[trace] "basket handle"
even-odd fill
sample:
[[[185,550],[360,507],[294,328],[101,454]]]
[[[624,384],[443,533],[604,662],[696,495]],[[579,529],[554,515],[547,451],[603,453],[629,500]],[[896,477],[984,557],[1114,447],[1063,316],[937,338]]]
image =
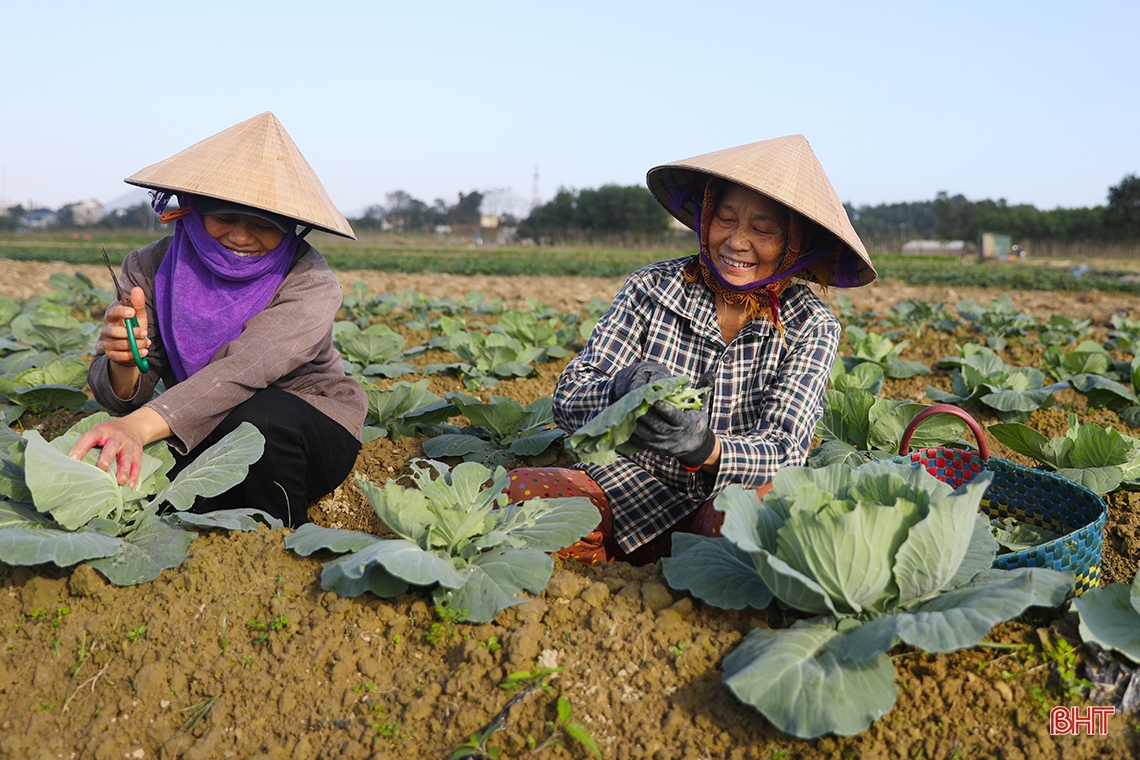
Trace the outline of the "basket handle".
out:
[[[949,414],[964,420],[973,433],[978,444],[978,451],[983,460],[989,458],[989,450],[981,427],[969,414],[960,408],[950,404],[941,403],[932,405],[918,413],[907,426],[900,440],[899,453],[904,456],[908,454],[910,440],[917,426],[926,419],[937,414]]]

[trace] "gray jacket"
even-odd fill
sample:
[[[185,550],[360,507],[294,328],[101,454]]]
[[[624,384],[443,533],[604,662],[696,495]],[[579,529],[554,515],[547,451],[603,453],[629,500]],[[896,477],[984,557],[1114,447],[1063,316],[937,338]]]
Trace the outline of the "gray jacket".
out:
[[[142,375],[133,398],[120,400],[111,389],[107,360],[100,340],[87,377],[95,399],[112,414],[123,415],[146,405],[162,415],[174,434],[169,443],[180,453],[186,453],[204,440],[230,411],[260,389],[273,386],[297,395],[360,438],[369,403],[360,383],[344,374],[340,354],[332,345],[332,325],[342,301],[342,290],[322,255],[302,241],[295,262],[264,310],[248,321],[239,337],[218,349],[205,368],[178,384],[167,362],[162,331],[154,307],[154,279],[172,238],[163,238],[127,255],[118,283],[126,294],[138,285],[145,293],[151,346],[148,355],[151,371]],[[163,380],[167,391],[152,399],[158,380]]]

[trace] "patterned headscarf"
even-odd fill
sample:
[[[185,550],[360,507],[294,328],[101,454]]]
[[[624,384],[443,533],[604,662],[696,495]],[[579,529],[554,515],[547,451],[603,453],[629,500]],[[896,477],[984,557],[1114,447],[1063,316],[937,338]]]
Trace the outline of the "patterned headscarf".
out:
[[[704,191],[703,198],[694,215],[699,238],[700,252],[684,269],[685,282],[695,282],[699,275],[709,289],[722,296],[729,305],[746,305],[749,320],[760,318],[770,320],[783,336],[784,329],[779,316],[779,300],[796,275],[803,279],[812,279],[826,289],[830,267],[827,260],[835,247],[823,239],[818,247],[815,239],[828,237],[820,234],[818,226],[794,210],[787,208],[788,220],[784,251],[773,275],[743,286],[732,285],[722,277],[713,264],[708,246],[709,232],[720,200],[727,186],[727,181],[710,176]]]

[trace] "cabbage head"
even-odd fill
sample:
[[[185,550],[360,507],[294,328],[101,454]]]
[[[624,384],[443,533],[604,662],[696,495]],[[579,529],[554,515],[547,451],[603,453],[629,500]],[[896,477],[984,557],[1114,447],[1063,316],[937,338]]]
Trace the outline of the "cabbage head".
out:
[[[724,661],[724,681],[737,697],[761,711],[777,728],[802,738],[858,733],[891,709],[897,696],[893,665],[886,652],[900,640],[930,653],[974,647],[996,623],[1016,617],[1032,605],[1059,606],[1072,584],[1071,575],[1040,568],[1001,570],[991,568],[998,546],[978,508],[993,476],[986,471],[956,491],[917,465],[876,462],[853,468],[838,464],[820,468],[794,467],[781,469],[764,499],[738,486],[729,486],[715,503],[726,514],[721,539],[676,533],[672,557],[663,561],[665,577],[673,588],[686,589],[708,603],[728,609],[764,608],[776,597],[783,605],[815,615],[783,630],[754,630]]]

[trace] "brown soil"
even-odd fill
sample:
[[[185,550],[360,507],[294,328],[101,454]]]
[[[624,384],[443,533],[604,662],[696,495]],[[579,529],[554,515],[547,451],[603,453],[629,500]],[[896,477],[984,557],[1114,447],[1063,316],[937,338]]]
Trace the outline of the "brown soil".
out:
[[[725,613],[669,589],[651,567],[558,565],[545,593],[483,625],[440,626],[427,594],[349,600],[320,590],[320,567],[331,555],[301,558],[283,548],[284,530],[241,534],[202,534],[181,567],[137,588],[110,587],[88,566],[64,573],[51,567],[0,568],[0,758],[335,758],[444,757],[499,712],[511,695],[498,686],[508,674],[540,665],[564,668],[547,691],[533,692],[511,710],[504,730],[489,741],[508,758],[528,757],[527,738],[545,739],[557,695],[564,694],[607,758],[1125,758],[1140,753],[1140,722],[1135,714],[1110,718],[1108,736],[1052,737],[1046,711],[1061,700],[1050,663],[1027,655],[1028,650],[983,648],[934,656],[897,648],[898,703],[886,717],[858,736],[799,741],[779,733],[722,687],[718,665],[753,626],[787,627],[794,619],[778,609]],[[510,278],[388,277],[376,286],[359,273],[345,273],[344,285],[363,278],[373,287],[451,297],[474,289],[515,304],[528,294],[564,309],[617,292],[620,280],[569,279],[526,284]],[[1140,553],[1136,495],[1114,495],[1106,545],[1106,573],[1121,578],[1135,570]],[[309,513],[318,524],[377,532],[381,527],[358,489],[348,481]],[[1035,611],[995,629],[987,639],[1008,644],[1077,637],[1073,622],[1050,611]],[[357,471],[376,482],[404,473],[422,438],[368,443],[357,461]],[[892,283],[850,292],[858,308],[885,309],[902,297],[952,302],[964,296],[987,303],[997,292],[910,288]],[[1084,303],[1071,294],[1012,294],[1021,310],[1104,318],[1131,307],[1124,298]],[[536,378],[506,381],[488,392],[527,401],[549,393],[565,361],[542,366]],[[932,335],[913,342],[904,357],[931,364],[965,338]],[[924,401],[926,383],[949,387],[938,370],[924,378],[887,382],[883,395]],[[1036,412],[1031,425],[1053,436],[1066,427],[1064,408]],[[1113,412],[1089,412],[1079,396],[1058,398],[1085,418],[1120,425]],[[539,757],[587,757],[585,749],[575,745],[544,750]],[[436,375],[431,386],[436,393],[459,388],[458,380]],[[560,448],[529,464],[565,464]],[[42,275],[44,265],[27,265],[18,281]],[[993,454],[1018,459],[991,439]],[[997,421],[973,409],[984,426]],[[280,630],[255,629],[276,619]]]

